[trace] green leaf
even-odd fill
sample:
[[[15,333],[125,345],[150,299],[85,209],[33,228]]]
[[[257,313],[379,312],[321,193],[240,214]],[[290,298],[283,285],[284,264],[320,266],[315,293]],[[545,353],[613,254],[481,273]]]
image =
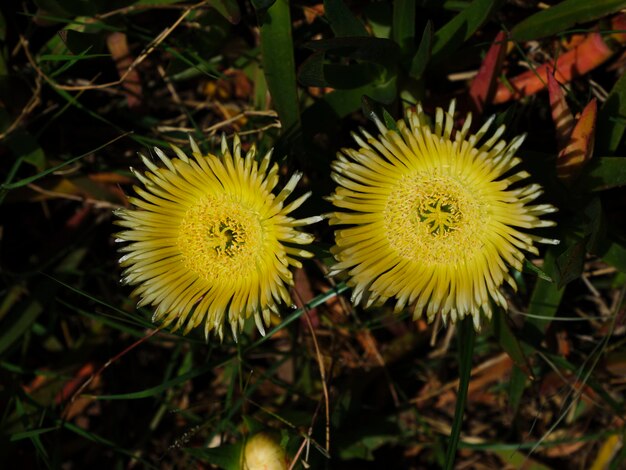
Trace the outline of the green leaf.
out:
[[[371,37],[344,37],[308,42],[306,46],[315,51],[300,67],[298,78],[303,85],[309,86],[330,87],[340,90],[348,90],[366,86],[374,82],[379,84],[385,81],[385,77],[394,76],[400,54],[399,46],[391,40]],[[358,62],[344,65],[347,59]],[[333,59],[341,63],[333,63]]]
[[[363,95],[362,100],[362,113],[378,126],[382,125],[399,133],[396,122],[393,118],[382,105],[382,104],[366,95]],[[384,117],[382,122],[380,116]]]
[[[510,356],[516,366],[526,371],[529,369],[526,355],[523,350],[517,338],[511,329],[509,324],[508,315],[501,309],[499,308],[494,310],[492,320],[490,324],[491,332],[504,351]]]
[[[601,191],[626,185],[626,158],[622,157],[593,157],[585,169],[584,173],[581,177],[579,182],[581,191]]]
[[[238,4],[236,0],[211,0],[207,3],[228,21],[232,24],[239,24],[241,17],[241,12]]]
[[[7,325],[9,319],[5,318],[2,325],[2,333],[0,333],[0,354],[1,354],[22,337],[26,331],[30,328],[37,318],[43,311],[43,306],[38,300],[30,299],[24,303],[20,303],[17,308],[20,309],[19,314],[12,324]]]
[[[430,59],[431,55],[433,40],[433,26],[431,21],[429,19],[424,29],[419,47],[410,64],[410,76],[416,79],[421,78]]]
[[[595,253],[599,250],[606,237],[606,222],[600,198],[596,196],[591,198],[584,208],[582,212],[585,219],[585,223],[584,234],[587,240],[586,248],[588,252]]]
[[[395,67],[400,57],[400,48],[394,41],[382,38],[367,37],[333,38],[307,42],[306,47],[316,51],[324,51],[327,55],[342,58],[346,58],[371,62],[383,65],[390,68]]]
[[[342,0],[324,0],[325,15],[328,20],[333,31],[336,37],[367,37],[369,35],[362,22],[352,14],[352,12],[347,8]]]
[[[458,334],[457,339],[459,359],[459,385],[452,427],[445,458],[445,470],[453,470],[458,445],[460,438],[460,434],[468,391],[472,366],[473,352],[476,335],[472,320],[472,315],[467,315],[458,325]]]
[[[416,2],[413,0],[394,0],[393,5],[392,32],[392,38],[401,48],[404,54],[410,53],[414,46],[415,36]]]
[[[70,159],[60,164],[32,176],[23,179],[13,183],[8,183],[0,184],[0,189],[5,190],[13,189],[24,186],[37,180],[47,175],[55,172],[66,166],[71,164],[108,146],[120,139],[129,135],[129,133],[125,133],[92,150],[81,155]]]
[[[0,11],[0,40],[4,41],[6,38],[6,22],[3,14]]]
[[[357,110],[361,105],[363,95],[367,95],[382,103],[389,104],[396,98],[397,85],[395,76],[388,81],[380,84],[375,83],[371,83],[365,86],[349,90],[337,90],[327,94],[322,98],[305,110],[303,114],[303,129],[312,134],[318,132],[329,132],[334,129],[338,120]]]
[[[202,366],[198,367],[187,373],[179,375],[156,386],[135,392],[124,393],[109,395],[104,395],[92,396],[93,399],[104,400],[129,400],[151,398],[156,396],[166,391],[171,388],[184,383],[196,377],[203,375],[217,366],[215,363],[209,363]]]
[[[338,434],[337,441],[338,457],[343,460],[358,459],[373,461],[375,457],[374,452],[381,447],[385,445],[392,445],[397,442],[401,434],[401,430],[398,425],[398,421],[391,416],[377,416],[365,423],[361,423],[359,426],[345,426]]]
[[[601,1],[577,0],[565,0],[545,10],[540,11],[520,22],[511,31],[512,39],[518,41],[526,41],[560,33],[578,24],[588,22],[618,11],[626,6],[626,0],[605,0]]]
[[[626,73],[622,75],[613,87],[606,100],[599,111],[595,138],[597,154],[614,153],[617,149],[622,139],[626,126]]]
[[[58,427],[50,427],[25,431],[16,433],[11,435],[10,441],[13,442],[29,438],[50,432],[50,431],[54,431],[58,430]]]
[[[439,61],[444,60],[463,43],[498,10],[503,3],[503,0],[474,0],[467,8],[457,15],[445,25],[435,33],[432,51],[433,60]]]
[[[351,89],[363,86],[381,77],[383,72],[382,67],[369,63],[361,63],[346,65],[329,64],[325,62],[325,52],[319,51],[311,55],[301,66],[298,72],[298,80],[303,86],[322,87],[331,87],[337,89]]]
[[[277,0],[265,11],[257,11],[259,19],[260,29],[262,60],[266,79],[270,93],[281,122],[283,133],[291,133],[300,127],[300,114],[296,82],[295,61],[293,51],[293,41],[291,31],[291,18],[288,0]],[[273,2],[263,2],[264,4]]]
[[[110,57],[110,54],[89,54],[83,53],[78,55],[70,54],[46,54],[39,56],[39,61],[59,62],[60,61],[74,61],[86,59],[105,57]]]
[[[14,155],[33,166],[38,171],[43,171],[46,165],[45,155],[34,136],[25,131],[16,131],[9,136],[5,141],[6,145],[10,148]]]
[[[556,314],[564,292],[564,288],[560,288],[556,283],[546,281],[542,279],[538,279],[531,296],[528,311],[529,316],[526,320],[523,331],[525,335],[538,335],[542,337],[535,336],[535,339],[540,341],[543,337],[543,334]],[[554,248],[550,248],[546,252],[543,269],[548,273],[553,273],[556,269],[556,256]]]
[[[277,0],[251,0],[251,2],[257,13],[263,13],[265,12],[275,4]]]
[[[622,243],[615,240],[610,241],[608,246],[601,255],[603,261],[607,263],[621,271],[621,272],[626,273],[626,246]]]
[[[558,275],[558,286],[562,287],[574,280],[579,278],[583,272],[587,241],[584,239],[582,240],[578,240],[573,243],[562,253],[557,257],[556,264]]]
[[[509,406],[514,414],[516,415],[528,380],[527,375],[521,368],[516,365],[514,365],[511,372],[508,385]]]
[[[528,260],[524,259],[523,267],[523,271],[526,273],[533,274],[542,279],[548,282],[554,282],[552,278],[544,271],[538,267]]]

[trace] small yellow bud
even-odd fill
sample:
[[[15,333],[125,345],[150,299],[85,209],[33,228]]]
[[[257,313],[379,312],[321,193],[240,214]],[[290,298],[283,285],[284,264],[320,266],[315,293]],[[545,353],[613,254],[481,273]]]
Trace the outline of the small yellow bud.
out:
[[[260,432],[248,439],[244,448],[242,470],[287,470],[288,466],[285,450],[280,446],[277,440],[271,434],[264,432]]]

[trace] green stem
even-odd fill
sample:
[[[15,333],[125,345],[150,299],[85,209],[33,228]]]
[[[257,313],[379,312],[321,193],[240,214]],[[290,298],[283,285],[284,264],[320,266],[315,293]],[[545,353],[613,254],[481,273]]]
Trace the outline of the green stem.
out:
[[[475,339],[475,332],[472,321],[472,315],[467,315],[458,325],[457,339],[458,343],[459,359],[459,371],[460,375],[456,406],[449,443],[447,449],[444,468],[447,470],[452,470],[454,463],[457,449],[459,442],[461,428],[470,379],[473,351]]]

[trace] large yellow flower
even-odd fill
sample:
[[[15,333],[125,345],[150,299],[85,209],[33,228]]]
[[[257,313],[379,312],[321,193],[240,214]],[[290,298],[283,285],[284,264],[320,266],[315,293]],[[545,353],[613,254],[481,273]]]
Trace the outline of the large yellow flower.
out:
[[[468,135],[472,119],[469,114],[460,132],[453,130],[454,101],[447,112],[437,108],[434,128],[419,104],[416,112],[408,111],[406,121],[397,121],[397,131],[388,129],[378,121],[381,134],[377,139],[363,130],[364,138],[354,135],[360,150],[344,149],[333,164],[333,179],[339,185],[330,199],[337,208],[349,210],[331,213],[330,223],[353,226],[335,231],[336,243],[333,253],[338,262],[330,273],[334,275],[347,270],[355,304],[361,302],[367,306],[394,298],[396,312],[413,303],[415,319],[425,311],[429,322],[439,313],[452,322],[472,314],[475,327],[480,328],[481,311],[491,318],[491,300],[505,309],[507,303],[499,288],[505,282],[516,288],[508,267],[521,270],[525,251],[538,254],[534,242],[558,243],[553,240],[529,234],[524,230],[554,225],[552,221],[541,220],[540,216],[557,211],[552,205],[531,203],[543,192],[538,184],[522,185],[518,183],[530,176],[526,171],[513,170],[520,161],[515,155],[525,136],[519,136],[507,143],[500,138],[504,130],[503,125],[487,138],[493,119],[489,119],[476,134]]]
[[[149,170],[142,174],[130,168],[145,187],[134,187],[140,198],[129,198],[136,209],[119,209],[117,223],[128,229],[117,235],[117,241],[132,242],[119,250],[126,253],[119,261],[124,268],[123,282],[139,286],[132,293],[141,297],[139,306],[150,304],[156,307],[153,320],[178,329],[184,326],[184,334],[204,322],[206,337],[214,329],[222,339],[224,318],[230,323],[235,340],[246,319],[253,315],[259,330],[263,335],[272,311],[277,313],[280,301],[291,302],[287,286],[294,282],[288,266],[302,266],[295,257],[309,257],[313,255],[297,246],[312,243],[313,237],[296,228],[318,221],[321,217],[296,220],[288,215],[309,197],[310,192],[285,206],[284,201],[293,190],[301,177],[300,173],[294,174],[277,196],[271,192],[278,183],[278,164],[270,165],[271,151],[257,163],[254,146],[242,157],[240,140],[235,136],[233,154],[222,139],[222,158],[212,155],[202,155],[197,145],[191,140],[193,158],[188,158],[178,147],[172,147],[178,157],[170,159],[159,149],[154,150],[165,166],[160,168],[143,155],[142,159]]]

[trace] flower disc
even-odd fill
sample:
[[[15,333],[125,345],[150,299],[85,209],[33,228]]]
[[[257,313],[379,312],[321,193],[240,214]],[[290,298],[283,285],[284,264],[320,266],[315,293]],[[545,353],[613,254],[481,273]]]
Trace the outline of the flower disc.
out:
[[[381,134],[377,140],[363,130],[364,139],[355,135],[360,150],[344,149],[333,165],[333,178],[339,185],[330,199],[337,208],[350,210],[333,212],[330,223],[352,226],[335,232],[336,242],[333,252],[338,262],[332,270],[332,275],[347,270],[354,301],[369,305],[395,298],[398,312],[408,304],[415,304],[415,317],[426,311],[429,321],[438,313],[454,321],[470,314],[479,328],[481,311],[491,317],[491,300],[506,309],[506,301],[499,289],[505,281],[515,288],[515,283],[508,271],[510,266],[520,271],[524,257],[522,250],[537,254],[534,242],[553,243],[557,241],[528,234],[522,230],[554,225],[552,221],[540,220],[540,216],[554,212],[555,208],[547,204],[530,205],[542,192],[538,185],[523,186],[517,183],[529,176],[526,172],[513,170],[521,160],[514,156],[524,137],[514,138],[509,144],[499,139],[505,128],[501,127],[488,139],[481,143],[492,122],[492,118],[474,135],[467,136],[471,120],[469,114],[461,131],[453,132],[454,102],[447,114],[438,108],[434,130],[419,105],[416,113],[408,112],[406,121],[398,121],[396,130],[390,130],[378,123]]]
[[[140,198],[129,198],[136,209],[121,209],[117,213],[121,220],[116,222],[128,229],[118,234],[118,241],[132,242],[120,250],[126,254],[119,261],[125,269],[123,274],[125,283],[139,285],[133,293],[141,297],[140,305],[155,305],[154,321],[162,320],[165,326],[173,323],[175,329],[184,327],[184,333],[204,322],[206,336],[214,328],[222,338],[225,317],[230,324],[235,338],[247,317],[254,316],[258,328],[263,333],[272,311],[277,313],[280,301],[291,302],[287,287],[294,282],[288,266],[302,266],[295,257],[311,257],[310,253],[296,246],[312,243],[313,236],[299,231],[297,227],[319,221],[320,217],[297,220],[287,215],[301,205],[310,193],[285,206],[284,201],[296,186],[302,174],[295,174],[280,193],[275,195],[272,191],[278,182],[278,165],[270,165],[270,152],[259,163],[255,159],[254,147],[242,158],[240,140],[236,137],[232,155],[224,139],[222,143],[222,159],[210,154],[204,157],[192,140],[193,158],[188,158],[178,147],[172,147],[178,156],[171,160],[159,149],[154,150],[166,167],[157,167],[146,157],[141,156],[149,170],[143,175],[133,170],[145,188],[134,187]]]

